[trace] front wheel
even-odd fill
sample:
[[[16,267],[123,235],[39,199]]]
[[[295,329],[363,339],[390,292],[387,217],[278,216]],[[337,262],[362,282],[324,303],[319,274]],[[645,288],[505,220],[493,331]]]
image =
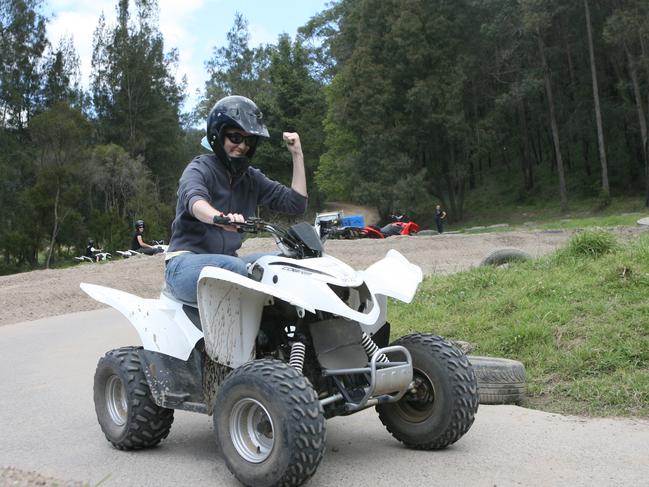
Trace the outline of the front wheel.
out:
[[[442,449],[460,439],[470,428],[473,423],[479,404],[478,386],[475,374],[465,354],[449,342],[441,337],[427,334],[412,334],[399,339],[393,344],[404,346],[411,353],[413,364],[413,388],[396,403],[387,403],[376,406],[381,421],[395,438],[411,448],[430,450]]]
[[[135,450],[154,446],[168,436],[173,420],[173,410],[158,406],[154,401],[143,370],[143,362],[140,356],[141,347],[126,347],[109,351],[99,360],[94,379],[94,396],[95,408],[99,424],[109,442],[116,448],[123,450]]]
[[[214,410],[214,427],[218,444],[228,468],[241,483],[248,486],[298,486],[309,480],[315,472],[324,454],[326,433],[324,413],[314,389],[305,377],[286,364],[276,360],[256,360],[247,363],[231,372],[219,388]]]

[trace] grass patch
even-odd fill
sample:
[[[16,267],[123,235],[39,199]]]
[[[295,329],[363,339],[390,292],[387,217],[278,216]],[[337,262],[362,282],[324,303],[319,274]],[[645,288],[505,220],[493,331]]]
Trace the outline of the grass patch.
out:
[[[649,286],[649,235],[621,244],[601,229],[576,234],[565,247],[552,254],[539,259],[513,264],[506,268],[481,267],[449,276],[433,276],[424,280],[413,304],[393,303],[389,315],[394,337],[416,331],[428,332],[477,344],[476,355],[500,356],[522,361],[526,365],[528,390],[527,406],[553,412],[605,416],[649,416],[649,303],[647,297]]]
[[[595,228],[579,232],[570,240],[567,248],[565,254],[574,258],[587,257],[597,258],[617,250],[619,246],[615,236],[601,229]]]
[[[539,174],[533,190],[519,193],[515,188],[520,187],[520,175],[514,171],[502,171],[498,176],[485,182],[477,189],[471,191],[466,195],[464,220],[447,225],[448,230],[462,231],[472,227],[506,223],[513,227],[521,226],[537,229],[570,229],[595,227],[609,227],[627,225],[635,225],[638,219],[649,216],[649,212],[645,206],[644,195],[617,195],[604,201],[596,193],[580,192],[576,187],[570,191],[568,212],[564,212],[560,207],[555,174]],[[454,219],[451,213],[449,223]]]

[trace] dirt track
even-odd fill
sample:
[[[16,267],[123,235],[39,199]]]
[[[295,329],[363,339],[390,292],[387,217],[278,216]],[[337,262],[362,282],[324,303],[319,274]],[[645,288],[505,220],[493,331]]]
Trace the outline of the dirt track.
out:
[[[104,263],[83,263],[70,268],[54,270],[45,270],[0,277],[0,305],[3,311],[0,321],[0,325],[32,320],[74,312],[96,309],[103,306],[86,296],[79,288],[79,283],[86,282],[113,287],[145,297],[154,298],[158,296],[163,282],[164,259],[162,255],[133,257],[129,259],[108,261]],[[327,242],[325,248],[328,253],[346,262],[356,269],[363,269],[382,258],[389,249],[394,248],[421,267],[425,274],[456,272],[476,265],[491,251],[503,248],[515,248],[526,251],[533,256],[539,256],[554,250],[569,238],[570,232],[518,232],[511,232],[468,235],[462,234],[449,234],[411,237],[399,236],[381,240],[364,239],[347,241],[335,240]],[[241,253],[276,250],[274,242],[267,238],[256,238],[245,241]]]
[[[159,255],[134,257],[124,260],[114,260],[99,264],[85,263],[66,269],[36,271],[0,277],[0,305],[3,312],[0,318],[0,325],[32,320],[74,312],[96,309],[103,306],[86,296],[79,288],[79,283],[86,282],[117,288],[143,297],[154,298],[158,296],[163,283],[164,257]],[[473,234],[446,234],[430,236],[397,236],[382,240],[365,239],[357,240],[334,240],[326,242],[325,251],[357,269],[364,269],[384,256],[389,249],[393,248],[401,252],[412,262],[420,266],[425,274],[445,274],[464,270],[479,264],[482,259],[492,251],[504,248],[514,248],[522,250],[535,257],[551,252],[566,242],[573,235],[571,231],[513,231],[509,232]],[[276,250],[274,242],[268,238],[253,238],[245,242],[240,254]],[[648,231],[648,227],[622,227],[615,230],[616,234],[626,238]]]

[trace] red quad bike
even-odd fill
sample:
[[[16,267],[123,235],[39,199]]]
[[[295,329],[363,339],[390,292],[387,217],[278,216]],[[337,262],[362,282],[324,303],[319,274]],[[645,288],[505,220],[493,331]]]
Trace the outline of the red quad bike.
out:
[[[361,230],[362,236],[366,238],[384,238],[396,235],[413,235],[417,233],[420,228],[418,224],[409,220],[405,215],[391,215],[392,221],[383,227],[373,226],[367,226]]]
[[[373,225],[367,226],[360,230],[361,236],[364,238],[382,239],[386,237],[381,231],[380,227]]]

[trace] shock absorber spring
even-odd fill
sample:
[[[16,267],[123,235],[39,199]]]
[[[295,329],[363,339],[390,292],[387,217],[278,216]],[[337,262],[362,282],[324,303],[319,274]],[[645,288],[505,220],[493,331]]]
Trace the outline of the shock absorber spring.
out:
[[[362,341],[361,343],[367,354],[369,358],[372,358],[379,349],[378,347],[372,339],[367,333],[363,332],[362,335]],[[388,362],[389,360],[385,354],[381,354],[377,359],[377,362]]]
[[[291,344],[291,350],[289,362],[289,365],[293,367],[301,373],[303,368],[305,357],[306,348],[305,344],[299,341],[296,341]]]

